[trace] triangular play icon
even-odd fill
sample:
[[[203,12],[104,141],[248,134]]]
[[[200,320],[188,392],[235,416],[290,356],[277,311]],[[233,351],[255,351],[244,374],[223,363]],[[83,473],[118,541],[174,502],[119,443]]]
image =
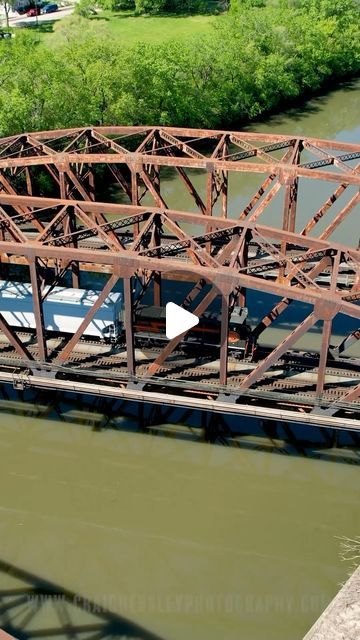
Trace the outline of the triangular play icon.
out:
[[[191,329],[199,323],[199,318],[195,315],[191,313],[174,303],[170,302],[166,304],[166,337],[170,340]]]

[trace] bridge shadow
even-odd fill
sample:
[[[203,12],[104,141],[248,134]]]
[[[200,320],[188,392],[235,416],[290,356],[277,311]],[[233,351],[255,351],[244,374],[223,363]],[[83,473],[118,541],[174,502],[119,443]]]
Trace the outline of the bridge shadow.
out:
[[[158,635],[154,634],[131,620],[113,613],[101,605],[45,579],[26,571],[3,560],[0,560],[0,627],[19,640],[24,640],[42,638],[50,638],[92,640],[118,639],[127,640],[162,640]]]
[[[353,465],[360,465],[360,434],[354,431],[338,430],[316,426],[233,415],[224,416],[219,413],[206,412],[194,409],[132,402],[123,399],[113,400],[99,397],[68,393],[45,392],[28,389],[14,389],[8,385],[2,385],[0,396],[0,415],[18,415],[70,424],[75,428],[89,428],[93,431],[101,433],[110,430],[143,434],[180,440],[190,441],[195,444],[208,443],[230,447],[254,450],[283,455],[298,456]],[[59,424],[59,439],[63,437]]]

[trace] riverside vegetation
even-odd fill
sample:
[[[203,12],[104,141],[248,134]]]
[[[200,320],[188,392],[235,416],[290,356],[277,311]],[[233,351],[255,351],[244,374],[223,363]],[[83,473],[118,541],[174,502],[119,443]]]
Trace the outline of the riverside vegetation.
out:
[[[238,125],[336,83],[341,79],[356,76],[360,69],[360,4],[358,0],[270,0],[266,3],[248,0],[232,2],[228,12],[218,16],[207,33],[182,40],[174,39],[162,42],[125,45],[119,37],[111,37],[100,21],[74,16],[57,24],[51,42],[45,45],[34,31],[17,30],[15,39],[0,42],[0,136],[26,131],[100,124],[154,124],[212,128]]]

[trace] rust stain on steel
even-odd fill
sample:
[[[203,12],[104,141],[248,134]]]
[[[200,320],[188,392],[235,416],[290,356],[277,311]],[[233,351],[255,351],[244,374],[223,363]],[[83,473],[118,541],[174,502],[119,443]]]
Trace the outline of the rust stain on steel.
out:
[[[198,282],[181,303],[201,316],[218,297],[220,305],[219,385],[224,393],[228,384],[228,338],[229,318],[236,304],[244,305],[250,289],[279,296],[281,301],[268,310],[261,323],[251,328],[254,343],[294,300],[311,305],[308,316],[239,382],[237,396],[254,387],[316,323],[322,335],[314,392],[320,400],[326,392],[326,375],[330,351],[339,357],[354,342],[355,328],[339,347],[331,347],[332,323],[338,312],[359,320],[360,251],[330,240],[333,232],[341,227],[359,201],[359,193],[346,198],[348,186],[360,184],[360,163],[353,167],[352,161],[360,158],[360,145],[286,135],[138,126],[134,127],[90,127],[38,132],[0,139],[0,262],[26,265],[33,288],[37,338],[37,356],[26,347],[12,327],[0,315],[0,329],[23,361],[51,362],[43,316],[44,285],[56,286],[67,273],[71,274],[73,286],[79,286],[79,274],[85,270],[111,274],[97,302],[74,334],[55,356],[56,361],[66,364],[95,312],[120,277],[124,282],[128,377],[135,379],[134,310],[148,288],[153,284],[153,303],[161,306],[161,280],[167,278]],[[297,215],[303,194],[299,186],[309,180],[320,180],[335,184],[333,192],[318,209],[308,211],[308,219],[298,234]],[[245,208],[228,218],[228,205],[231,189],[230,174],[240,172],[259,176],[259,183]],[[191,197],[191,210],[169,209],[162,183],[161,167],[173,167],[186,195]],[[181,337],[168,342],[147,368],[146,379],[152,379],[179,345]],[[282,215],[279,227],[264,226],[263,217],[275,197],[282,198]],[[123,193],[124,204],[102,202],[103,181],[114,182]],[[345,203],[321,232],[316,234],[318,222],[326,217],[341,196]],[[343,402],[357,404],[360,388],[355,384],[344,387]],[[48,175],[51,196],[40,196],[39,170]],[[350,274],[352,286],[340,287],[340,269]],[[203,181],[202,189],[191,179],[195,170]],[[189,225],[197,225],[197,234],[189,232]],[[200,299],[207,283],[211,289]],[[142,204],[144,196],[150,201],[149,207]],[[140,293],[134,286],[135,281],[141,284]],[[96,165],[101,165],[101,179],[97,172]],[[213,215],[216,204],[221,215]],[[337,398],[334,411],[342,404]],[[306,163],[301,161],[306,149]]]

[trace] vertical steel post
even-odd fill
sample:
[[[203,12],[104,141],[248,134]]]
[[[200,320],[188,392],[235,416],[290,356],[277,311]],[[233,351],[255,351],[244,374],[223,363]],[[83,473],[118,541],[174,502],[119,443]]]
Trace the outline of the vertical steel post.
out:
[[[65,199],[67,196],[67,189],[66,185],[65,174],[64,170],[60,169],[59,170],[59,175],[60,193],[60,197],[61,199]]]
[[[26,181],[27,191],[28,195],[32,195],[33,193],[31,177],[31,175],[29,167],[26,167],[25,170]]]
[[[289,183],[285,185],[285,196],[283,216],[283,230],[292,232],[296,231],[295,230],[297,203],[298,189],[298,178],[294,176]],[[293,154],[291,160],[292,164],[298,165],[300,157],[300,144],[298,140],[294,147]],[[287,243],[282,240],[281,247],[281,252],[286,255],[287,247]],[[280,281],[285,275],[285,268],[281,267],[279,270],[279,275]]]
[[[239,256],[239,260],[240,268],[245,268],[248,263],[248,259],[249,245],[251,237],[248,231],[243,242]],[[247,303],[247,291],[246,287],[241,287],[238,297],[238,304],[242,307],[246,307]]]
[[[72,262],[71,268],[72,274],[72,287],[78,289],[80,285],[80,271],[78,262]],[[76,217],[74,207],[69,207],[68,209],[69,225],[70,233],[76,232]],[[73,243],[74,248],[77,248],[78,243],[75,237]]]
[[[322,340],[320,356],[318,370],[318,375],[317,379],[316,392],[317,396],[321,396],[323,392],[325,379],[326,367],[328,353],[331,336],[332,324],[332,320],[327,319],[323,321],[323,325]]]
[[[330,344],[332,327],[332,318],[324,318],[323,324],[322,341],[319,361],[317,382],[316,389],[316,395],[321,396],[323,392],[324,388],[327,359]],[[342,255],[340,249],[332,259],[332,267],[330,288],[330,292],[333,293],[336,291],[340,263]]]
[[[156,271],[158,272],[154,272],[153,279],[153,302],[154,306],[161,307],[161,300],[162,296],[161,293],[162,283],[161,272]],[[155,216],[154,223],[154,242],[155,246],[160,246],[160,228],[161,220],[159,216]]]
[[[139,197],[138,178],[138,174],[136,168],[131,167],[131,183],[132,205],[137,206],[139,205]],[[133,234],[135,240],[140,231],[139,222],[134,223],[133,230]]]
[[[228,344],[229,322],[229,295],[223,295],[222,298],[221,321],[220,360],[220,385],[227,385],[228,363]]]
[[[129,377],[133,377],[135,374],[135,358],[134,343],[133,320],[133,307],[132,284],[132,277],[127,275],[124,279],[124,319],[126,339],[127,357],[127,370]]]
[[[30,276],[31,280],[34,313],[35,319],[37,340],[40,358],[43,362],[47,360],[47,349],[45,333],[45,329],[41,291],[41,286],[38,271],[38,266],[35,258],[29,261]]]
[[[206,215],[212,216],[213,204],[212,200],[213,188],[213,168],[212,166],[207,169],[206,194]]]
[[[95,179],[93,167],[92,165],[89,165],[88,190],[88,192],[91,200],[94,201],[96,200],[95,185]]]

